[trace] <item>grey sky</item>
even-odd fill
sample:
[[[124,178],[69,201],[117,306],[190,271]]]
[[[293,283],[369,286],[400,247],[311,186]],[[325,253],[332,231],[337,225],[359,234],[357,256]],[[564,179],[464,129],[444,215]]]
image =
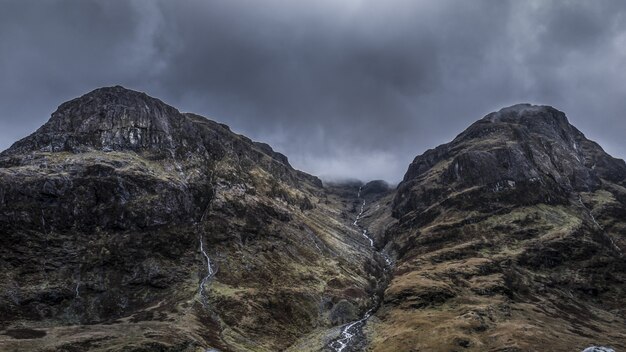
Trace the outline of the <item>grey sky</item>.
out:
[[[313,1],[243,0],[124,1],[0,0],[0,150],[44,124],[58,104],[98,87],[119,84],[153,95],[184,111],[195,112],[232,126],[233,130],[269,144],[288,156],[293,166],[320,176],[398,181],[415,155],[448,141],[474,121],[499,108],[521,102],[551,105],[566,112],[571,122],[615,156],[625,157],[626,95],[626,1],[489,1],[317,0]]]

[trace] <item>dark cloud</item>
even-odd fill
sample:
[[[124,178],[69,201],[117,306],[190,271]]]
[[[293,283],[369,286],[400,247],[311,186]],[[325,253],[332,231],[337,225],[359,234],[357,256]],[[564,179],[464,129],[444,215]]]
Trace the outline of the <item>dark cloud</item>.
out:
[[[149,93],[185,111],[193,111],[230,125],[235,130],[268,143],[288,155],[295,166],[315,174],[336,177],[400,179],[412,157],[450,139],[487,112],[518,102],[550,104],[566,112],[572,122],[618,157],[626,156],[624,143],[626,94],[626,6],[622,1],[583,2],[565,1],[404,1],[319,0],[313,1],[188,0],[184,1],[4,1],[0,5],[0,104],[3,114],[0,120],[0,148],[5,148],[43,123],[58,104],[99,86],[120,84]]]

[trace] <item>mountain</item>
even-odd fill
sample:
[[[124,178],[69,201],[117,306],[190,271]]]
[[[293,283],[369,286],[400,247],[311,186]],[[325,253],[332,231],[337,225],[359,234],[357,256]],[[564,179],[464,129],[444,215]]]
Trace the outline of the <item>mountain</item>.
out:
[[[227,126],[177,109],[144,94],[117,86],[98,89],[61,105],[41,128],[0,154],[0,350],[15,351],[488,351],[580,351],[594,344],[626,349],[624,298],[626,283],[626,163],[613,158],[571,125],[561,111],[546,106],[518,105],[487,115],[450,142],[415,158],[397,189],[382,181],[327,183],[291,167],[286,157],[268,146],[232,132]]]
[[[529,351],[533,350],[576,351],[593,344],[604,344],[621,349],[626,348],[626,338],[624,300],[626,296],[626,263],[622,248],[626,248],[626,165],[623,160],[614,159],[570,124],[562,112],[547,106],[516,105],[488,115],[471,126],[452,141],[418,156],[411,164],[393,199],[392,212],[399,222],[386,235],[399,257],[383,306],[378,313],[381,322],[376,325],[373,349],[377,351],[399,351],[411,346],[417,351]]]
[[[376,271],[380,269],[360,233],[352,225],[358,186],[341,197],[323,188],[320,179],[291,168],[286,157],[265,145],[231,132],[228,127],[197,115],[183,113],[152,97],[120,87],[101,88],[61,105],[44,126],[0,154],[0,273],[0,329],[5,338],[0,340],[1,350],[59,350],[190,351],[210,347],[225,351],[272,351],[285,349],[306,335],[334,328],[353,318],[371,305],[370,292],[376,289]]]

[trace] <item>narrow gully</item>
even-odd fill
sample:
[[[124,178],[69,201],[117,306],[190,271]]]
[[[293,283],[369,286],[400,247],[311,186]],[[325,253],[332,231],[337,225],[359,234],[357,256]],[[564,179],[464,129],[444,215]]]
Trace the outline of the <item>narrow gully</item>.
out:
[[[205,250],[203,241],[205,232],[202,225],[207,214],[211,210],[212,200],[210,200],[207,205],[201,216],[200,221],[196,223],[198,227],[200,247],[199,248],[201,253],[206,260],[207,266],[207,273],[201,281],[198,292],[202,305],[206,307],[208,299],[205,291],[205,287],[209,280],[215,275],[216,271],[211,264],[211,260],[208,254]]]
[[[580,204],[587,214],[591,219],[595,226],[602,231],[603,236],[606,238],[613,248],[619,255],[621,258],[623,255],[623,253],[620,247],[616,244],[612,238],[605,230],[603,226],[599,224],[592,212],[584,203],[582,199],[582,197],[579,193],[578,198],[579,204]]]
[[[392,262],[389,256],[382,251],[376,250],[373,239],[368,235],[367,228],[358,225],[365,211],[366,200],[363,200],[359,213],[353,223],[361,232],[362,235],[369,241],[370,247],[373,251],[374,261],[376,256],[381,256],[384,260],[385,264],[382,276],[378,278],[377,286],[372,298],[372,305],[360,319],[347,324],[341,329],[341,334],[327,345],[330,349],[336,352],[343,352],[347,348],[353,347],[359,337],[363,337],[363,328],[369,319],[377,310],[382,302],[382,296],[384,289],[388,282],[388,278],[386,274],[390,269]],[[357,194],[357,199],[361,199],[361,186]]]
[[[213,268],[212,267],[210,258],[204,249],[203,244],[203,237],[204,236],[200,235],[200,250],[203,255],[206,259],[207,265],[207,274],[203,279],[200,284],[199,290],[199,294],[203,303],[204,304],[207,298],[204,289],[205,291],[205,286],[209,279],[213,276],[214,272]]]

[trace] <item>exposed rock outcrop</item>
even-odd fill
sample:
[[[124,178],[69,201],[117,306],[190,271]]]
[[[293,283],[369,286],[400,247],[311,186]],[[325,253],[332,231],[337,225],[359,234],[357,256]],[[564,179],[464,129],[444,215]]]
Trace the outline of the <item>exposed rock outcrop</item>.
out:
[[[99,89],[61,105],[44,126],[0,154],[0,333],[14,338],[0,341],[1,350],[87,350],[95,346],[129,351],[218,349],[268,351],[282,350],[316,329],[325,330],[340,322],[330,314],[340,302],[347,302],[358,311],[369,306],[371,257],[360,250],[359,235],[348,220],[334,219],[336,210],[352,206],[335,197],[329,197],[318,178],[293,169],[285,156],[267,146],[231,132],[228,127],[194,114],[182,113],[155,98],[119,86]],[[206,276],[208,263],[213,274]],[[145,328],[155,333],[144,334]]]
[[[385,303],[378,315],[383,320],[376,330],[375,351],[397,351],[413,345],[417,350],[526,351],[549,347],[551,351],[583,350],[587,346],[600,343],[617,348],[626,348],[626,332],[620,324],[626,317],[622,302],[626,294],[626,262],[622,253],[626,245],[626,166],[624,161],[613,158],[569,123],[563,113],[551,107],[522,104],[510,107],[488,115],[471,126],[452,141],[416,157],[398,188],[393,201],[393,214],[399,222],[384,235],[399,254],[394,277],[385,294]]]
[[[61,105],[44,126],[0,154],[0,349],[14,351],[90,350],[157,351],[318,351],[336,346],[343,351],[527,351],[531,350],[574,351],[599,344],[616,350],[625,349],[626,245],[626,163],[610,156],[569,123],[564,113],[548,106],[516,105],[485,116],[450,142],[416,157],[396,190],[382,181],[323,184],[317,177],[292,169],[286,156],[199,115],[184,113],[148,95],[117,86],[99,89]]]

